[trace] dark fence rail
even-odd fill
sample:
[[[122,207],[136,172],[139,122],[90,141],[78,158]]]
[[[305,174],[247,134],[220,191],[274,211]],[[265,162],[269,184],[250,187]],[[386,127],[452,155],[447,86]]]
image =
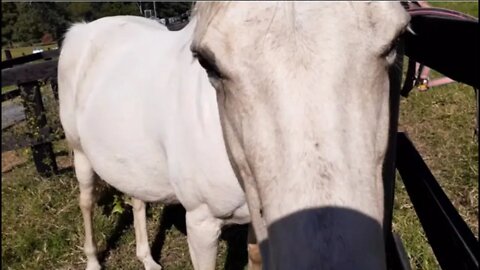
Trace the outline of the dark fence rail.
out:
[[[17,65],[21,65],[27,63],[28,63],[39,60],[49,60],[55,58],[59,56],[59,51],[57,50],[52,50],[50,51],[46,51],[38,53],[36,53],[11,59],[8,56],[6,61],[2,61],[1,66],[2,70],[6,68],[10,68]],[[5,50],[6,52],[10,52],[9,50]],[[2,84],[3,86],[3,81]]]
[[[430,244],[439,263],[443,270],[456,270],[479,269],[479,243],[468,226],[459,214],[432,174],[413,144],[404,133],[399,133],[397,147],[397,168],[405,185],[407,192],[412,203]]]
[[[20,96],[20,89],[14,89],[2,94],[1,97],[2,102],[5,101],[12,99],[16,97]]]
[[[13,150],[26,147],[31,147],[33,158],[36,168],[40,175],[47,176],[57,173],[58,170],[52,143],[53,141],[64,137],[63,133],[55,135],[53,130],[61,130],[60,126],[52,126],[52,122],[47,121],[46,111],[43,102],[42,94],[40,90],[43,81],[50,84],[54,97],[58,99],[56,80],[57,74],[57,58],[59,54],[59,50],[53,50],[34,54],[8,60],[2,62],[2,87],[14,85],[18,86],[18,88],[2,94],[2,103],[21,96],[25,117],[17,120],[26,120],[28,131],[20,135],[3,132],[4,127],[2,125],[2,152]]]
[[[20,66],[14,66],[10,68],[2,69],[2,86],[11,85],[20,85],[20,84],[38,80],[46,80],[52,78],[56,78],[57,70],[57,60],[48,60],[48,61],[37,63],[18,65]],[[39,59],[35,59],[34,61]]]

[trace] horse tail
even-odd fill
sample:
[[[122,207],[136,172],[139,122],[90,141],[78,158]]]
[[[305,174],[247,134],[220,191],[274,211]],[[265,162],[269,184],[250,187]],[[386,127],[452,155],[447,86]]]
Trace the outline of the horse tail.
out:
[[[88,23],[82,22],[73,24],[68,30],[64,37],[58,64],[58,74],[57,74],[59,98],[60,118],[69,146],[73,149],[80,149],[80,139],[77,127],[77,95],[78,97],[84,70],[85,62],[91,52],[88,45],[90,38]]]

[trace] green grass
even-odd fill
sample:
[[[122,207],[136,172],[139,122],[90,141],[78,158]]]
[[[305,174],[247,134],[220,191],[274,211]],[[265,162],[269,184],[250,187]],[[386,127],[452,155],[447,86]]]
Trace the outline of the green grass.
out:
[[[478,238],[478,225],[477,221],[478,213],[478,184],[476,180],[478,176],[478,160],[477,143],[474,136],[475,118],[475,102],[473,90],[469,87],[457,83],[432,89],[427,92],[414,92],[406,99],[402,99],[401,108],[400,126],[402,130],[406,131],[448,196]],[[399,232],[403,240],[414,269],[438,269],[432,252],[426,241],[424,233],[420,227],[419,223],[404,187],[401,181],[397,181],[396,198],[394,213],[394,229]]]
[[[67,220],[77,220],[79,214],[75,203],[69,202],[76,197],[76,187],[71,175],[52,179],[56,184],[40,179],[33,171],[32,164],[28,164],[22,168],[4,176],[2,184],[2,243],[2,269],[58,269],[60,263],[70,256],[81,255],[77,247],[79,240],[79,233],[82,229],[80,224],[70,224]]]
[[[448,2],[442,1],[444,2],[432,1],[428,1],[431,6],[442,8],[450,9],[454,10],[477,17],[478,19],[478,2],[476,1],[462,2]]]
[[[18,150],[19,155],[27,159],[27,162],[2,175],[2,269],[82,269],[86,266],[82,250],[83,240],[83,225],[78,203],[78,187],[72,172],[46,179],[39,177],[36,172],[28,150]],[[406,131],[419,150],[435,176],[455,206],[477,236],[478,198],[478,165],[477,143],[473,135],[473,129],[475,125],[475,106],[472,88],[455,83],[422,92],[413,91],[409,97],[401,101],[400,128]],[[439,267],[419,223],[401,180],[397,177],[396,198],[394,209],[394,230],[400,234],[411,262],[413,269],[433,270]],[[119,236],[107,257],[104,265],[109,269],[141,269],[142,265],[135,257],[135,240],[132,225],[118,231]],[[192,269],[189,256],[185,235],[175,228],[170,228],[166,233],[160,260],[165,269]],[[115,214],[111,213],[111,196],[103,196],[105,202],[95,208],[94,223],[99,250],[105,250],[108,241],[117,232],[115,228],[126,215]],[[159,219],[164,208],[158,204],[153,204],[148,211],[148,228],[151,244],[154,240],[160,225]],[[478,17],[478,3],[465,3],[441,2],[432,5],[456,9]],[[226,256],[226,244],[222,240],[216,269],[222,269]],[[66,151],[65,142],[59,142],[54,146],[57,152]],[[68,156],[58,156],[59,163],[66,163]]]

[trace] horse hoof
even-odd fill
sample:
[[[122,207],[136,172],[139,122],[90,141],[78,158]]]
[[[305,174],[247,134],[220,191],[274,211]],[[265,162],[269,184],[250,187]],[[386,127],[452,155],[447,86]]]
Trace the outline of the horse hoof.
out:
[[[144,263],[145,270],[162,270],[162,267],[160,265],[153,261],[146,263]]]
[[[89,261],[87,264],[86,270],[101,270],[101,267],[99,263],[97,262],[99,261]]]

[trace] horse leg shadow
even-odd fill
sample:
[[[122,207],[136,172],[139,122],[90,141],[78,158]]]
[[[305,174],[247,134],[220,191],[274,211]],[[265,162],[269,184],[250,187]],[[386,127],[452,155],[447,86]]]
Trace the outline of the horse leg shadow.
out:
[[[126,230],[130,228],[133,224],[133,214],[132,210],[130,206],[125,206],[123,211],[120,215],[114,229],[109,237],[106,241],[106,245],[105,249],[98,253],[98,257],[99,263],[103,266],[111,251],[118,247],[118,243],[120,239]],[[103,214],[109,216],[112,214],[114,199],[115,195],[120,196],[123,194],[112,187],[103,187],[100,192],[101,194],[97,203],[102,209]]]
[[[227,255],[224,266],[224,270],[243,270],[248,262],[247,242],[248,228],[248,224],[246,225],[232,225],[222,231],[220,239],[227,241]],[[152,256],[155,261],[159,262],[162,250],[165,243],[166,235],[167,231],[174,227],[176,228],[185,235],[187,234],[185,217],[186,211],[181,205],[169,205],[164,207],[161,217],[160,216],[159,228],[151,248]]]
[[[159,229],[158,229],[153,243],[151,248],[152,256],[155,261],[159,262],[162,250],[165,243],[166,235],[167,231],[171,229],[173,226],[181,232],[186,235],[186,223],[185,219],[186,211],[181,205],[177,204],[173,205],[168,205],[164,206],[160,219],[159,224]]]
[[[247,240],[248,232],[248,224],[243,225],[233,225],[223,230],[220,239],[227,241],[227,255],[224,266],[224,270],[243,270],[248,262]]]

